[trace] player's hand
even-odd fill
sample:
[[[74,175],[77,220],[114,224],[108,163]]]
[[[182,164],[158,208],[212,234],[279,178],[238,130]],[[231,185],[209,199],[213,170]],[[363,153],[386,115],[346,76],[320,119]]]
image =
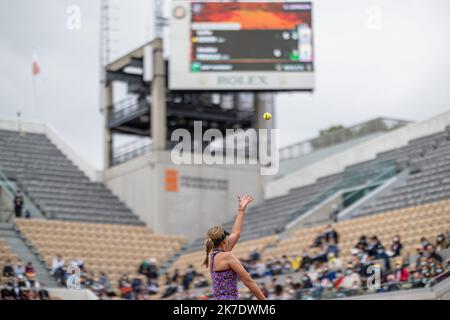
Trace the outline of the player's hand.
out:
[[[242,197],[238,195],[237,197],[239,201],[239,210],[246,210],[247,207],[249,203],[250,203],[254,200],[253,199],[251,196],[247,195],[245,195]]]

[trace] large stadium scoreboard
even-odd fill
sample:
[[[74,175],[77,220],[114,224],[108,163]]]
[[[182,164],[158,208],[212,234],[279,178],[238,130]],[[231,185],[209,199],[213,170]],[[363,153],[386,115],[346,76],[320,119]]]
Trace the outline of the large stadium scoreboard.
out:
[[[175,0],[172,9],[172,25],[170,71],[169,85],[172,90],[312,90],[314,86],[314,62],[312,16],[312,4],[307,2],[195,2]]]

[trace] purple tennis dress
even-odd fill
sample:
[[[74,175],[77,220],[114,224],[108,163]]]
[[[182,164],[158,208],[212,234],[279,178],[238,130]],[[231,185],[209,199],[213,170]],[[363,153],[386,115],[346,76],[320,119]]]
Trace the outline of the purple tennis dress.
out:
[[[213,288],[213,295],[215,300],[238,300],[238,290],[237,286],[238,280],[238,275],[231,269],[223,271],[214,271],[214,258],[216,254],[224,251],[214,250],[210,255],[210,272],[212,280]]]

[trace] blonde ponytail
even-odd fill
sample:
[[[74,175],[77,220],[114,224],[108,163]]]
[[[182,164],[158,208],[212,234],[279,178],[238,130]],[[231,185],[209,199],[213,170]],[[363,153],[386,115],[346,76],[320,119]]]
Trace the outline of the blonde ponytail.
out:
[[[214,247],[214,244],[211,238],[207,238],[205,241],[205,248],[206,254],[205,258],[203,262],[203,265],[207,268],[209,268],[209,257],[210,253]]]
[[[209,256],[212,250],[222,242],[227,234],[222,227],[216,226],[211,228],[210,228],[207,233],[205,241],[205,248],[206,256],[203,262],[203,265],[207,268],[209,268]]]

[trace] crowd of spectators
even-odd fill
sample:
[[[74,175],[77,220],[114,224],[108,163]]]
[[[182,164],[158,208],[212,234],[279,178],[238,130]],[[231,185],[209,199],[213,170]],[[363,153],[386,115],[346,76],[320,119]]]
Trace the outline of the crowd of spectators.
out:
[[[49,299],[49,294],[47,290],[43,288],[44,285],[39,282],[36,276],[35,269],[31,262],[24,264],[20,260],[13,264],[9,259],[4,265],[1,276],[0,289],[0,296],[1,300],[45,300]]]
[[[383,292],[411,288],[422,288],[435,279],[448,276],[450,269],[450,260],[444,260],[438,251],[450,248],[450,234],[439,234],[433,243],[424,238],[421,239],[421,244],[417,249],[415,255],[410,256],[403,254],[403,246],[400,236],[394,236],[389,247],[385,247],[375,235],[369,237],[362,235],[355,243],[351,251],[351,257],[347,260],[343,260],[340,256],[339,243],[339,235],[330,224],[322,233],[318,234],[311,245],[303,250],[302,254],[264,260],[260,252],[253,250],[243,262],[244,268],[257,280],[263,291],[269,299],[315,299],[354,295],[366,292]],[[207,281],[204,277],[199,275],[199,281],[208,289],[202,290],[195,290],[204,286],[197,286],[195,271],[191,265],[185,274],[195,274],[189,282],[195,285],[184,285],[172,279],[170,288],[163,297],[167,298],[190,299],[207,299],[212,295]],[[241,296],[245,299],[250,297]]]
[[[450,269],[450,261],[445,259],[437,252],[450,247],[450,234],[439,234],[433,242],[425,238],[420,239],[420,244],[412,257],[404,253],[400,236],[394,236],[390,245],[386,248],[375,235],[369,236],[362,235],[355,243],[351,251],[351,257],[345,260],[341,258],[338,232],[329,224],[300,255],[282,256],[278,258],[264,259],[262,254],[256,250],[252,250],[247,258],[242,261],[245,268],[258,282],[269,299],[316,299],[361,294],[365,292],[381,292],[424,287],[439,276],[447,276]],[[141,300],[154,298],[171,299],[207,299],[211,297],[210,279],[191,265],[183,271],[177,269],[172,272],[161,275],[156,260],[151,258],[142,262],[133,274],[122,274],[113,287],[106,273],[95,274],[86,269],[81,259],[66,261],[60,256],[56,256],[52,265],[52,273],[63,285],[71,274],[66,273],[69,265],[80,269],[80,286],[91,289],[102,299],[118,299]],[[245,299],[251,297],[241,296]]]

